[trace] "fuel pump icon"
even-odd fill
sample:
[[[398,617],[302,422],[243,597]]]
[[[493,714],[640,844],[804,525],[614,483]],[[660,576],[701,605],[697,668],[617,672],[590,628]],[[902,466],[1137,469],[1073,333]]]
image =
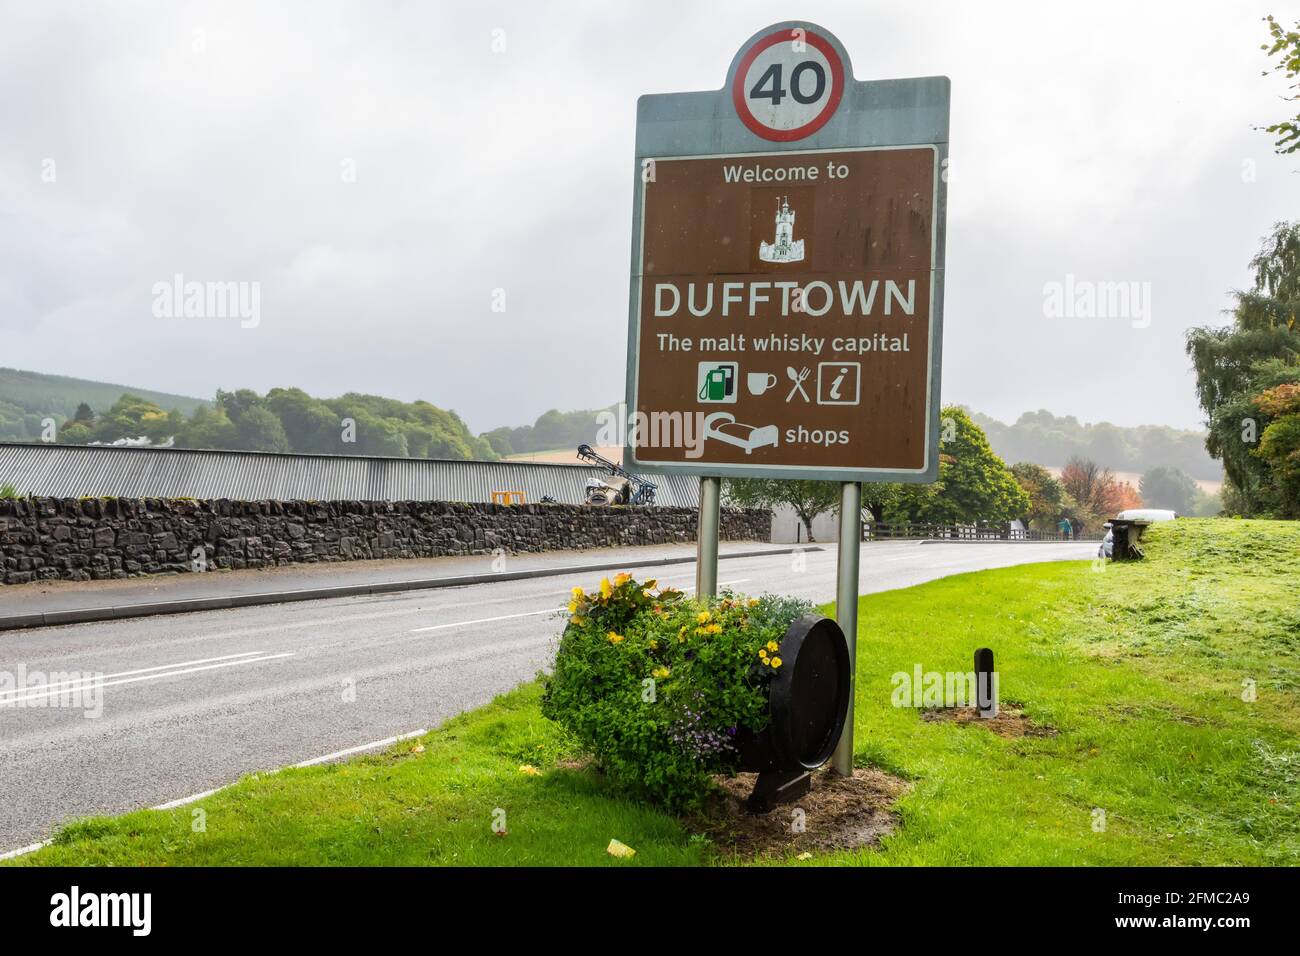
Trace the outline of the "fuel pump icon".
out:
[[[738,376],[738,362],[700,362],[699,366],[698,381],[698,401],[706,403],[733,403],[737,402],[736,384]]]

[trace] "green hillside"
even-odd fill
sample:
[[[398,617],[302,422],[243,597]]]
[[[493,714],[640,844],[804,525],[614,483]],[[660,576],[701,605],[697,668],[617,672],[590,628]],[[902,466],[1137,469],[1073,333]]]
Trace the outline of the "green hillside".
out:
[[[85,402],[97,413],[107,410],[127,392],[167,411],[174,409],[189,417],[198,408],[212,403],[201,399],[129,386],[6,368],[0,368],[0,439],[34,437],[39,433],[39,419],[49,416],[59,419],[72,417],[80,403]],[[37,425],[34,433],[30,428],[31,423]],[[25,421],[34,416],[35,422]]]
[[[496,460],[499,456],[485,439],[475,437],[456,413],[423,401],[403,402],[378,396],[348,393],[337,398],[318,399],[297,388],[273,388],[264,395],[248,389],[218,390],[214,402],[129,387],[0,369],[0,441],[50,440],[68,444],[113,443],[122,439],[146,438],[153,443],[189,448],[403,457]],[[44,439],[42,418],[57,418],[58,429]]]

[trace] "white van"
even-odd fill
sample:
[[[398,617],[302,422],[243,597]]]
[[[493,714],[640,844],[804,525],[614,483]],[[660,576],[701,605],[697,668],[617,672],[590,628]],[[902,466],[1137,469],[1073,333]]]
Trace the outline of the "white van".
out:
[[[1117,516],[1118,520],[1142,520],[1152,522],[1174,520],[1178,517],[1174,510],[1160,509],[1138,508],[1121,511]]]

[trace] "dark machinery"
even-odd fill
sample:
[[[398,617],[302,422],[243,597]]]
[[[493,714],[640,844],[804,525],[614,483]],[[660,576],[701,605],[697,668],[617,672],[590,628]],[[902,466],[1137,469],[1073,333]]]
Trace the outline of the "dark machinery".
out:
[[[618,464],[605,458],[597,453],[587,444],[580,444],[577,450],[577,457],[581,460],[608,470],[611,479],[624,479],[620,482],[616,481],[591,479],[588,483],[585,496],[586,503],[592,505],[628,504],[633,505],[654,505],[657,485],[625,470]]]

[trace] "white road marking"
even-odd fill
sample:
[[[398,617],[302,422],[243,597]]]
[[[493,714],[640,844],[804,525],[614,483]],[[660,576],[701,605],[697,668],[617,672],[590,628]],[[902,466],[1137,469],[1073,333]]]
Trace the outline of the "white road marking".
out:
[[[255,657],[247,657],[237,660],[228,660],[220,663],[125,678],[120,680],[104,681],[94,686],[101,688],[115,686],[143,681],[161,679],[232,666],[255,663],[296,656],[296,652],[286,652],[278,654]],[[42,688],[35,688],[26,696],[0,701],[0,707],[67,693],[68,689]]]
[[[409,633],[419,633],[457,627],[466,627],[481,624],[545,614],[567,612],[567,607],[559,607],[484,618],[458,622],[453,622],[410,629]],[[743,578],[718,583],[721,586],[742,583],[751,579]],[[694,585],[680,590],[694,590]]]
[[[100,680],[104,680],[175,668],[253,656],[263,653],[261,650],[174,663],[109,674],[102,674],[92,677],[85,677],[43,685],[41,688],[25,688],[0,692],[0,704],[7,697],[26,693],[32,690],[52,691],[57,688],[71,688]]]
[[[429,729],[423,728],[349,748],[293,764],[294,768],[305,768],[371,750],[393,745],[402,741],[427,734]],[[152,809],[159,811],[175,809],[204,799],[226,789],[226,785],[156,805]],[[0,854],[0,860],[11,859],[34,852],[52,843],[47,840],[5,852]],[[270,772],[275,773],[284,767]]]
[[[47,840],[42,842],[33,844],[5,852],[0,854],[0,860],[12,859],[38,850],[50,844],[51,841]]]
[[[291,765],[295,768],[306,768],[355,754],[392,745],[411,738],[421,736],[429,732],[425,727],[417,730],[338,751]],[[225,785],[154,806],[153,810],[162,811],[174,809],[199,801],[226,789],[230,785]],[[16,855],[37,849],[46,844],[36,844],[18,851],[11,851]],[[278,768],[267,773],[277,773],[286,768]]]
[[[292,765],[297,768],[306,768],[354,754],[387,746],[428,733],[428,729],[423,728],[392,737],[346,749],[304,761]]]
[[[416,633],[456,627],[462,627],[491,622],[566,611],[568,608],[549,608],[537,611],[519,613],[466,621],[448,623],[411,629],[409,633]]]
[[[174,809],[205,798],[214,794],[226,787],[218,787],[212,789],[164,803],[151,808],[160,811]]]

